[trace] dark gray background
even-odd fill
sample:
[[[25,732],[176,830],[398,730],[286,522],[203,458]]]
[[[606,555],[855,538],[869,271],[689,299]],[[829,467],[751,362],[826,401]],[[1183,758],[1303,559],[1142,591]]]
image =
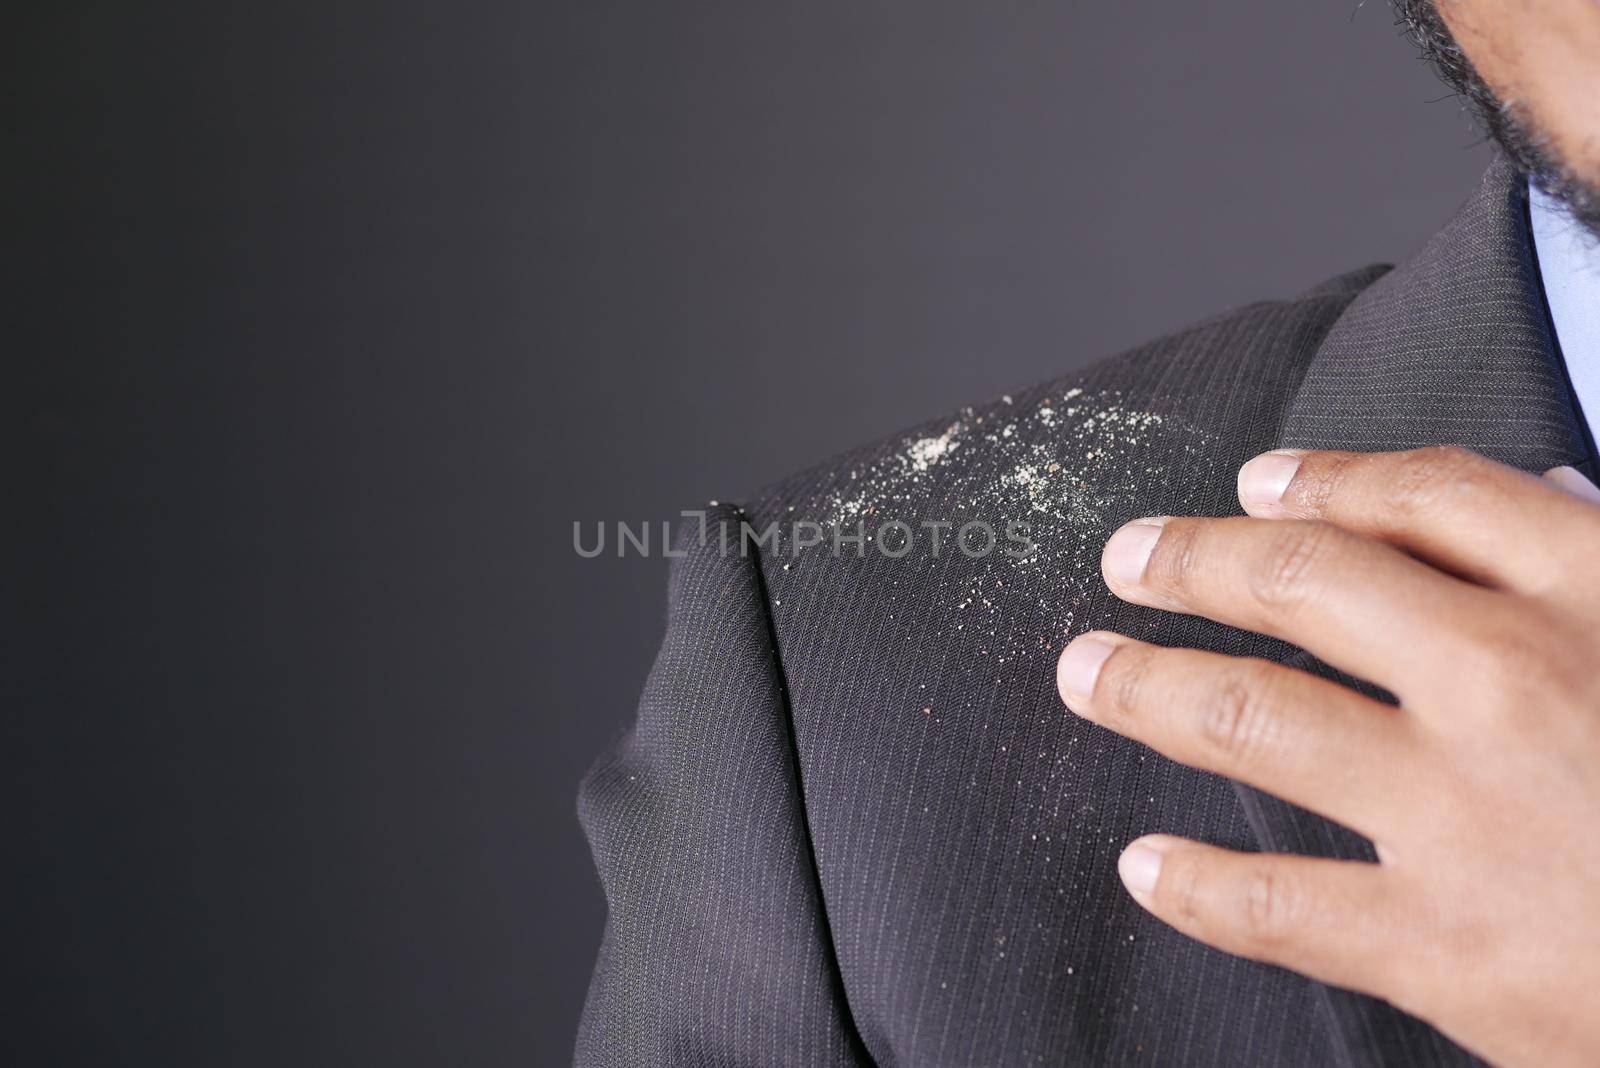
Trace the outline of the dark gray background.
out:
[[[628,719],[662,625],[662,561],[575,558],[572,521],[661,519],[709,497],[732,498],[773,477],[952,406],[1035,381],[1244,300],[1290,293],[1356,264],[1403,256],[1444,219],[1484,163],[1485,151],[1376,3],[1086,4],[659,2],[51,4],[13,15],[5,38],[5,348],[21,441],[8,450],[16,570],[6,723],[12,958],[28,982],[3,1040],[38,1063],[546,1064],[567,1057],[604,911],[572,809],[580,771]]]

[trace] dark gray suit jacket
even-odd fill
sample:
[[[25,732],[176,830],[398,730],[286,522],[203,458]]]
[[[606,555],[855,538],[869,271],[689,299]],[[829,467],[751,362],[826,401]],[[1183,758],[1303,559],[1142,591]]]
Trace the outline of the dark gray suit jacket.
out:
[[[1532,471],[1588,458],[1539,294],[1520,180],[1499,162],[1455,219],[1406,267],[1357,270],[1292,300],[1253,304],[1062,380],[928,423],[712,512],[705,546],[691,524],[671,579],[669,628],[632,731],[596,764],[583,786],[579,809],[607,895],[610,917],[578,1040],[580,1065],[1458,1064],[1472,1060],[1429,1027],[1380,1002],[1216,952],[1168,930],[1129,901],[1114,872],[1119,849],[1139,833],[1164,830],[1237,848],[1370,858],[1369,844],[1344,829],[1243,786],[1186,768],[1064,712],[1054,690],[1054,659],[1069,635],[1102,626],[1163,643],[1274,657],[1320,670],[1301,652],[1266,638],[1119,603],[1098,580],[1098,550],[1117,524],[1147,514],[1235,514],[1234,471],[1248,457],[1277,445],[1385,450],[1452,441]],[[898,519],[917,539],[908,553],[899,527],[870,542],[814,545],[795,520],[842,524],[846,535]],[[1029,520],[1033,554],[1019,560],[1003,530],[1007,520]],[[963,552],[952,544],[957,527],[975,520],[998,532],[993,552],[975,526]],[[952,522],[937,556],[926,523]],[[740,556],[741,523],[765,539]]]

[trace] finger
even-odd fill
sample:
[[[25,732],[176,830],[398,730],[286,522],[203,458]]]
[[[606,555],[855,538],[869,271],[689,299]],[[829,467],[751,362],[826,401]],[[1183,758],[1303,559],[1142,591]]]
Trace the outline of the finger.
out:
[[[1351,674],[1384,685],[1403,698],[1439,675],[1439,668],[1473,649],[1473,629],[1489,618],[1489,601],[1498,596],[1410,558],[1391,546],[1326,523],[1249,519],[1154,518],[1135,521],[1116,531],[1103,551],[1102,570],[1110,589],[1124,600],[1208,618],[1288,640]]]
[[[1382,996],[1387,960],[1394,956],[1401,933],[1388,872],[1379,865],[1284,855],[1239,853],[1164,835],[1151,835],[1133,842],[1119,858],[1118,871],[1131,896],[1152,914],[1188,936],[1233,954],[1280,965],[1324,982]]]
[[[1457,447],[1443,447],[1375,454],[1283,450],[1262,454],[1242,466],[1238,478],[1239,501],[1248,513],[1257,517],[1325,520],[1361,534],[1380,538],[1453,573],[1482,584],[1536,592],[1564,579],[1563,556],[1586,553],[1600,535],[1600,510],[1548,482]]]
[[[1377,841],[1385,838],[1397,815],[1411,808],[1422,763],[1414,719],[1335,683],[1266,661],[1186,649],[1164,648],[1103,631],[1077,637],[1064,651],[1058,664],[1058,686],[1063,699],[1074,712],[1157,750],[1179,762],[1237,779],[1331,818]]]

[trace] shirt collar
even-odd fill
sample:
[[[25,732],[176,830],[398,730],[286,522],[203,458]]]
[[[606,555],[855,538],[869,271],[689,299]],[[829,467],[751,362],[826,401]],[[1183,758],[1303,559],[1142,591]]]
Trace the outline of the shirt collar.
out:
[[[1543,291],[1558,346],[1576,397],[1594,438],[1600,438],[1600,242],[1572,218],[1559,203],[1535,186],[1529,189],[1529,213]]]

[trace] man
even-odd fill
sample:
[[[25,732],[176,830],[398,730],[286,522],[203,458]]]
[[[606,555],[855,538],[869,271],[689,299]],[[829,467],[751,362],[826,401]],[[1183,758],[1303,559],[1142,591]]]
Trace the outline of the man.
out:
[[[1292,299],[1248,306],[1064,380],[933,422],[708,514],[673,571],[669,630],[632,732],[591,771],[580,802],[611,912],[578,1046],[581,1064],[1465,1064],[1580,1064],[1600,1060],[1600,595],[1600,523],[1582,402],[1600,413],[1600,255],[1581,227],[1600,233],[1600,4],[1459,1],[1395,5],[1444,76],[1477,105],[1505,151],[1456,218],[1404,267],[1356,270]]]

